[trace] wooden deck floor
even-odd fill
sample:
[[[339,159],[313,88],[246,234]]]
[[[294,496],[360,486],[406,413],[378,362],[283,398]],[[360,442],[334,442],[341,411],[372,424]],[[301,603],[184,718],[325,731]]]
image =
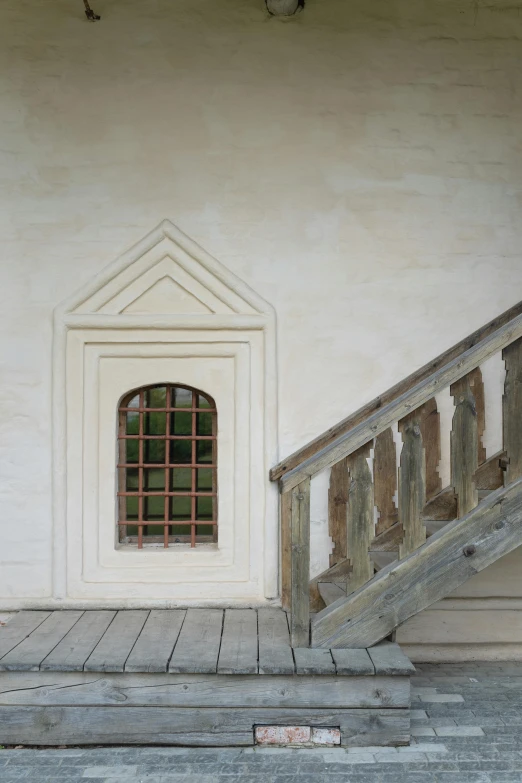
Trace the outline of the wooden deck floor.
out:
[[[201,609],[98,611],[23,611],[16,615],[0,632],[0,671],[33,671],[156,672],[214,674],[348,675],[409,674],[414,668],[396,645],[380,645],[368,650],[340,650],[291,648],[286,612],[275,608],[260,609]]]
[[[254,745],[256,726],[302,726],[338,728],[344,746],[399,745],[409,742],[411,664],[397,645],[387,643],[365,650],[292,649],[286,613],[278,608],[256,609],[218,609],[94,611],[22,611],[0,630],[0,744],[73,745],[105,744]]]

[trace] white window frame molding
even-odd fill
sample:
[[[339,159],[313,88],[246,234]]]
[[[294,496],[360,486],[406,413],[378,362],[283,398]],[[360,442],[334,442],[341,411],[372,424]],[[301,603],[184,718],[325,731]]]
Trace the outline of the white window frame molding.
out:
[[[279,549],[278,488],[268,480],[269,469],[277,460],[276,323],[274,309],[233,274],[168,221],[164,222],[58,307],[54,314],[53,379],[53,600],[67,606],[158,606],[262,603],[278,596]],[[218,449],[219,523],[218,546],[198,546],[191,551],[183,546],[137,550],[118,546],[115,537],[117,403],[123,394],[140,386],[167,381],[190,384],[218,399]],[[172,286],[179,299],[168,310],[160,296],[158,286]]]

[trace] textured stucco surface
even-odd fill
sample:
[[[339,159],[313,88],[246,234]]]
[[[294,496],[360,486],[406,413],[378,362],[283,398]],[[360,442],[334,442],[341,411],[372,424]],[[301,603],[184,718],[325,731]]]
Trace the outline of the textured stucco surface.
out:
[[[95,0],[101,23],[87,24],[81,3],[4,0],[0,33],[0,273],[1,389],[0,474],[1,598],[44,598],[51,594],[51,313],[56,305],[166,216],[273,304],[278,314],[280,453],[286,454],[522,297],[521,223],[522,17],[519,3],[446,1],[389,3],[379,0],[315,0],[291,20],[270,19],[262,1],[202,0],[198,4]],[[492,400],[487,445],[497,446],[499,398]],[[316,531],[316,569],[328,555],[324,538]],[[325,518],[324,500],[312,500],[316,530]]]

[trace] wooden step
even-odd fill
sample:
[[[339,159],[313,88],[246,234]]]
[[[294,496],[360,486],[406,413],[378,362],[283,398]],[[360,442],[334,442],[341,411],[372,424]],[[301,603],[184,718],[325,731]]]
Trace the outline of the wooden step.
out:
[[[132,745],[253,746],[256,726],[311,726],[340,729],[341,746],[405,745],[410,739],[410,676],[415,670],[396,644],[385,644],[366,649],[291,648],[287,614],[277,607],[254,609],[189,609],[159,610],[19,612],[0,631],[0,744],[49,745]]]
[[[346,597],[347,592],[345,586],[344,588],[339,584],[331,582],[319,582],[317,586],[320,594],[326,606],[328,606],[340,598]]]

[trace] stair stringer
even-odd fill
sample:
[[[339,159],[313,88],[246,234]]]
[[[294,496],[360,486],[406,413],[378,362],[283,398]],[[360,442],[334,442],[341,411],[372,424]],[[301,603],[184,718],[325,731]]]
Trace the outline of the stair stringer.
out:
[[[522,477],[506,487],[496,490],[465,516],[445,526],[412,554],[385,567],[375,577],[349,596],[339,599],[317,614],[312,624],[311,647],[352,648],[369,647],[379,642],[405,621],[437,601],[445,597],[471,577],[522,544]]]

